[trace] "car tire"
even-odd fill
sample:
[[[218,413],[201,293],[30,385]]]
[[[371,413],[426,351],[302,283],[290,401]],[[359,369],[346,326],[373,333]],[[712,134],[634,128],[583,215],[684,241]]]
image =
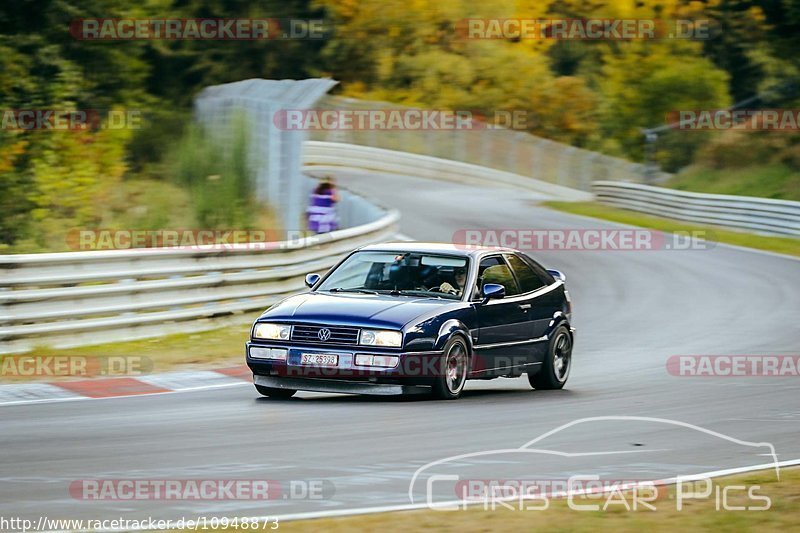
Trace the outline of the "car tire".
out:
[[[569,376],[572,364],[572,354],[573,340],[569,328],[561,323],[551,336],[544,362],[538,373],[528,375],[529,383],[534,389],[549,390],[557,390],[563,388]]]
[[[465,384],[469,366],[469,352],[466,342],[461,336],[456,335],[450,338],[445,345],[441,361],[441,370],[440,375],[436,377],[432,387],[432,392],[436,398],[444,400],[454,400],[460,397]]]
[[[267,397],[278,399],[287,399],[293,396],[297,391],[292,389],[287,389],[268,387],[263,386],[259,385],[255,385],[255,387],[260,394]]]

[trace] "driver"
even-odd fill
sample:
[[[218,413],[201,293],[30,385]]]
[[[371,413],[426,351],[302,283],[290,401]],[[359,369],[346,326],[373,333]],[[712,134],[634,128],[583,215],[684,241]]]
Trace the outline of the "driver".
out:
[[[454,270],[455,288],[453,285],[446,281],[441,284],[439,288],[439,291],[457,295],[461,295],[466,283],[466,268],[460,267]]]

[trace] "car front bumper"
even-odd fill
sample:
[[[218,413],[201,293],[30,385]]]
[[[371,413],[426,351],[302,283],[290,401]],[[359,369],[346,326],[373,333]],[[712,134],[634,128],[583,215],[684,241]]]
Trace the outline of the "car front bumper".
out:
[[[256,385],[280,389],[287,389],[317,392],[374,395],[401,395],[424,394],[430,393],[431,388],[423,385],[409,385],[369,382],[362,382],[343,380],[312,378],[300,378],[254,375],[254,381]]]
[[[246,347],[246,361],[255,376],[261,376],[284,379],[294,378],[308,381],[329,380],[351,384],[363,383],[367,387],[371,384],[430,385],[431,381],[441,373],[442,351],[406,352],[383,350],[371,350],[366,347],[349,347],[323,348],[319,346],[286,345],[247,342]],[[394,368],[355,365],[356,355],[388,355],[398,357],[398,364]],[[338,364],[332,367],[301,364],[301,354],[328,355],[338,355]],[[285,361],[250,356],[251,348],[284,348],[289,351]]]

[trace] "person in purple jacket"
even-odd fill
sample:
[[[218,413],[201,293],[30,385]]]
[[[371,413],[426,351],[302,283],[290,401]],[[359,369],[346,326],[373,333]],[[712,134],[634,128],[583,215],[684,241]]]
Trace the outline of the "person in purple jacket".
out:
[[[308,230],[317,233],[324,233],[336,230],[338,227],[338,220],[335,208],[338,199],[338,195],[335,187],[330,177],[326,177],[314,190],[310,196],[307,211],[307,224]]]

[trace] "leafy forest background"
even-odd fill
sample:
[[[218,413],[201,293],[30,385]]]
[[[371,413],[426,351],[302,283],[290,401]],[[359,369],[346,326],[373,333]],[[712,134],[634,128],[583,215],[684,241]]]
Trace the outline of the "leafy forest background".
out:
[[[646,157],[641,128],[660,126],[673,109],[719,109],[755,96],[748,107],[797,108],[800,59],[800,2],[793,0],[621,1],[541,0],[537,1],[399,0],[16,0],[0,3],[0,109],[141,109],[144,128],[71,132],[0,130],[0,251],[23,252],[65,249],[65,234],[70,228],[251,227],[275,223],[267,209],[252,209],[252,197],[236,151],[227,158],[216,157],[208,139],[191,124],[192,98],[205,86],[252,78],[331,77],[341,82],[336,91],[347,96],[432,108],[527,111],[529,133],[636,161]],[[657,144],[654,156],[663,169],[678,173],[672,187],[800,200],[800,137],[793,133],[748,132],[702,133],[669,133]],[[328,34],[323,40],[218,41],[78,41],[68,33],[71,20],[89,18],[324,18]],[[597,41],[515,40],[465,40],[454,29],[461,19],[470,18],[615,18],[711,20],[709,40]]]

